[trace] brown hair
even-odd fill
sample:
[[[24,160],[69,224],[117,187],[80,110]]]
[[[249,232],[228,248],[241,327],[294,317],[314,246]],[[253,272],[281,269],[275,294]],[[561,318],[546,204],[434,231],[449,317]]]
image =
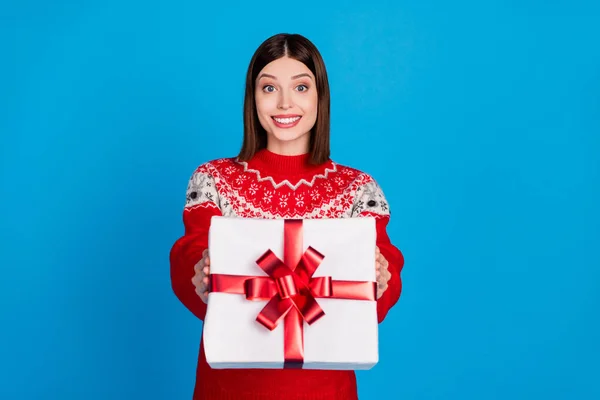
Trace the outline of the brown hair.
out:
[[[326,69],[322,58],[315,45],[306,38],[298,34],[285,34],[281,33],[270,37],[260,45],[252,57],[247,71],[244,104],[244,135],[242,147],[238,157],[242,161],[246,161],[252,158],[257,151],[266,147],[267,141],[267,134],[258,119],[255,101],[255,86],[257,75],[266,65],[275,60],[286,56],[301,62],[307,66],[315,76],[318,95],[317,118],[310,135],[310,157],[309,162],[313,164],[320,164],[328,161],[330,154],[330,99],[329,86]]]

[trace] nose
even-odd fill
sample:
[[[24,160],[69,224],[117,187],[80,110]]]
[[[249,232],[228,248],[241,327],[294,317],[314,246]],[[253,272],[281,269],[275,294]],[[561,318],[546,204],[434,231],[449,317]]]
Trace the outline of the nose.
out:
[[[288,91],[282,90],[280,93],[278,108],[284,110],[288,110],[286,109],[292,108],[293,104],[292,103],[291,95],[286,92]]]

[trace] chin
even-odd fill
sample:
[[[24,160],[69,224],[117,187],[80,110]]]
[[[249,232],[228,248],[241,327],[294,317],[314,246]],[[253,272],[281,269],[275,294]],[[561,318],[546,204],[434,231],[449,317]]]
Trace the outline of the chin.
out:
[[[305,136],[310,134],[310,132],[304,132],[304,134],[302,130],[297,130],[293,131],[282,129],[274,128],[271,133],[273,137],[277,140],[281,142],[293,142],[299,140]]]
[[[273,129],[269,134],[270,138],[269,140],[279,147],[283,152],[284,148],[295,153],[300,152],[305,152],[299,148],[304,149],[305,146],[304,141],[309,138],[310,132],[306,133],[298,133],[302,131],[290,132],[289,130],[285,130]],[[284,146],[283,148],[280,146]]]

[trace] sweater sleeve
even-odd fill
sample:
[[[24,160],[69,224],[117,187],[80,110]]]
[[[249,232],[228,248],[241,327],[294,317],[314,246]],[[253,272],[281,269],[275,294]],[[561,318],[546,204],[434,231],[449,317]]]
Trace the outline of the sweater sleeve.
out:
[[[203,251],[208,248],[208,234],[212,216],[221,215],[220,201],[213,172],[206,164],[199,167],[193,174],[188,183],[186,194],[186,199],[183,214],[184,234],[176,240],[170,251],[170,272],[172,289],[177,297],[187,309],[191,311],[197,318],[203,320],[206,312],[206,305],[197,294],[191,280],[195,274],[194,265],[201,260]]]
[[[387,289],[377,301],[378,319],[379,323],[383,322],[389,311],[398,302],[402,289],[402,283],[401,274],[404,264],[404,257],[400,250],[392,244],[387,232],[387,228],[391,215],[389,205],[380,186],[373,179],[369,178],[357,188],[352,214],[353,217],[374,217],[376,221],[376,225],[377,245],[389,264],[388,269],[391,274]]]

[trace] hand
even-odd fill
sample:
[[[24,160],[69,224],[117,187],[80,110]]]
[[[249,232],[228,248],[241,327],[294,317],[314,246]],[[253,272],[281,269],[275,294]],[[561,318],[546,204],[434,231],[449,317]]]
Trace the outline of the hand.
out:
[[[201,298],[204,303],[207,303],[208,299],[208,285],[209,281],[208,277],[210,273],[210,262],[209,257],[208,250],[204,250],[202,254],[202,259],[194,266],[195,274],[193,278],[192,277],[192,282],[195,286],[197,295]]]
[[[381,253],[378,247],[376,247],[376,276],[378,285],[377,290],[377,299],[379,299],[388,287],[388,283],[391,277],[391,274],[388,269],[389,263]]]

